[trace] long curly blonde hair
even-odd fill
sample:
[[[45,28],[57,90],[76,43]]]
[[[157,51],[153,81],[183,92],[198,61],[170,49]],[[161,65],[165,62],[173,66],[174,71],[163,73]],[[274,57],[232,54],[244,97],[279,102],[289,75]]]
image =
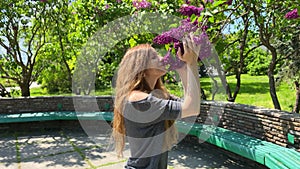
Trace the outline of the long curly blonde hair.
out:
[[[114,110],[113,129],[112,136],[114,140],[115,150],[119,157],[122,157],[125,144],[125,134],[126,136],[123,112],[124,105],[130,93],[134,90],[138,90],[143,92],[150,93],[151,90],[144,77],[150,59],[152,55],[156,53],[155,49],[149,44],[142,44],[132,48],[127,51],[120,64],[118,69],[115,90]],[[167,131],[165,135],[165,146],[168,150],[177,140],[177,132],[174,126],[174,120],[165,120],[165,128]],[[160,97],[168,100],[170,96],[162,82],[160,78],[156,84],[154,88],[160,90],[162,94]]]

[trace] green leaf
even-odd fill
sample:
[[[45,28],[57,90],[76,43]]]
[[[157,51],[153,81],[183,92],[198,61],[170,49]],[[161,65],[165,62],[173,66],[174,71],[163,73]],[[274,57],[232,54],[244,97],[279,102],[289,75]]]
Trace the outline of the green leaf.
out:
[[[175,24],[172,24],[168,27],[173,28],[179,27],[178,26],[178,24],[174,23]]]
[[[170,46],[170,44],[166,44],[165,47],[166,50],[169,50]]]
[[[199,18],[193,14],[191,18],[191,22],[193,23],[194,22]]]
[[[198,17],[198,23],[202,22],[203,18],[204,15],[200,15],[202,16]]]
[[[137,42],[132,38],[131,37],[129,41],[130,47],[132,47],[136,46]]]
[[[212,16],[208,18],[209,22],[214,23],[214,17]]]
[[[218,1],[214,1],[213,6],[213,7],[217,7],[222,4],[228,1],[226,0],[220,0]]]

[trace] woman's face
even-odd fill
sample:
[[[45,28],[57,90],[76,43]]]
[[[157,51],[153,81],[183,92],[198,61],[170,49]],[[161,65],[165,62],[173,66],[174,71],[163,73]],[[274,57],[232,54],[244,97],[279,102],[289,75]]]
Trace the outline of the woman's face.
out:
[[[152,54],[150,56],[147,71],[146,69],[146,74],[150,76],[155,76],[160,77],[164,75],[167,71],[165,67],[162,63],[162,59],[164,59],[156,53],[158,52],[152,52]]]

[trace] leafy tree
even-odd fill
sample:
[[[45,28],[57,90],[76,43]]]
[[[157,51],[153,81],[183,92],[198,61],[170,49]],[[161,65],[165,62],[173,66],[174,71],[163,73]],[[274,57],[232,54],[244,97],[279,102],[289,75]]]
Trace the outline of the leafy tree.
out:
[[[225,74],[229,72],[236,75],[236,83],[235,88],[233,92],[226,79],[226,76],[220,76],[223,85],[226,91],[228,101],[234,102],[239,92],[241,84],[241,75],[245,70],[245,60],[251,52],[258,48],[262,44],[255,42],[255,35],[253,32],[253,25],[251,24],[253,20],[253,16],[251,14],[246,2],[242,1],[234,1],[236,2],[228,1],[219,1],[215,3],[206,3],[207,11],[208,15],[207,15],[202,18],[202,22],[207,21],[209,26],[208,33],[210,34],[210,38],[213,43],[216,44],[216,49],[220,57],[220,60],[224,63],[223,66],[219,63],[214,67],[218,68],[225,67]],[[235,25],[234,32],[224,29]],[[223,74],[221,69],[218,69],[219,74],[222,75]],[[208,11],[212,11],[211,13]]]
[[[255,29],[257,34],[259,37],[260,41],[265,48],[270,52],[271,56],[271,60],[268,69],[268,74],[270,89],[270,93],[275,109],[281,109],[276,92],[275,77],[275,71],[277,66],[283,58],[278,52],[275,43],[278,36],[279,38],[282,30],[289,25],[285,24],[284,13],[290,6],[294,6],[298,3],[295,1],[281,1],[259,0],[252,0],[248,2],[247,1],[246,6],[250,11],[254,18]]]
[[[176,11],[171,8],[176,8],[179,3],[176,1],[169,4],[163,1],[160,5],[157,1],[152,1],[151,7],[143,8],[138,8],[133,6],[132,1],[123,1],[117,4],[109,2],[102,4],[105,10],[101,11],[101,16],[97,22],[101,26],[88,41],[83,48],[79,58],[77,58],[77,62],[73,80],[73,91],[79,89],[85,93],[83,94],[90,94],[90,92],[94,90],[94,87],[105,87],[110,85],[110,81],[113,76],[118,64],[128,48],[136,45],[140,43],[152,43],[154,36],[153,32],[162,31],[168,24],[167,18],[160,18],[161,14],[155,14],[154,11],[167,14]],[[83,74],[87,75],[85,79],[81,78]],[[153,14],[148,14],[145,12],[150,12]],[[96,82],[96,86],[92,85]],[[119,13],[120,10],[124,12]]]
[[[279,52],[283,57],[283,62],[284,62],[279,73],[278,80],[280,82],[284,81],[284,80],[288,81],[292,84],[294,84],[294,87],[296,95],[296,100],[294,105],[293,112],[298,113],[299,113],[300,105],[300,83],[299,85],[300,79],[300,58],[299,60],[300,52],[300,22],[299,18],[300,18],[299,14],[297,13],[296,17],[291,19],[286,18],[283,22],[288,26],[282,29],[281,30],[281,34],[277,37],[275,45],[276,45]],[[293,9],[293,5],[292,8],[290,9]]]
[[[29,88],[32,82],[36,80],[43,67],[37,67],[36,64],[42,48],[46,42],[46,33],[47,27],[50,23],[48,17],[54,5],[49,3],[46,4],[39,1],[12,0],[0,1],[0,46],[7,52],[1,54],[0,67],[0,74],[2,78],[10,79],[16,82],[20,86],[21,90],[22,96],[30,96],[30,90]]]
[[[266,50],[262,48],[258,48],[250,54],[248,58],[246,58],[246,69],[247,73],[254,76],[261,75],[267,75],[268,67],[270,63],[268,62],[272,59],[271,58],[270,54]]]
[[[49,93],[56,92],[71,92],[73,70],[75,65],[76,57],[79,53],[81,47],[87,37],[83,36],[83,35],[78,28],[78,21],[76,20],[75,11],[72,3],[68,3],[70,2],[64,0],[55,2],[56,8],[52,12],[49,17],[49,19],[52,24],[48,27],[46,37],[47,43],[42,50],[43,54],[41,60],[44,61],[39,63],[50,65],[47,69],[44,69],[38,79],[42,86],[47,89]]]

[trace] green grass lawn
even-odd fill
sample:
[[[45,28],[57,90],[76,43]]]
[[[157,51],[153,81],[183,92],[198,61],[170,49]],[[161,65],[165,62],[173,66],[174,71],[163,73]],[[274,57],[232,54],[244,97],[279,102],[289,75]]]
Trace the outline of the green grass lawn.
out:
[[[238,95],[235,102],[238,103],[258,106],[268,108],[274,108],[272,100],[269,91],[268,76],[251,76],[244,73],[241,78],[241,87]],[[277,88],[277,94],[282,110],[291,111],[295,102],[296,95],[295,94],[295,90],[290,87],[292,86],[286,83],[281,83]],[[204,90],[208,100],[212,100],[212,93],[216,87],[213,87],[213,83],[211,78],[201,78],[200,80],[201,86]],[[216,94],[215,99],[216,100],[226,101],[226,96],[224,88],[221,84],[219,79],[216,78],[219,88],[219,92]],[[182,94],[182,89],[177,85],[167,85],[167,88],[170,89],[170,93],[178,95]],[[226,78],[228,82],[232,92],[232,94],[235,89],[236,81],[235,76],[227,76]]]
[[[6,87],[14,87],[18,85],[14,82],[15,81],[4,79],[4,78],[0,78],[0,83]]]
[[[252,76],[243,74],[241,78],[241,87],[238,95],[235,102],[245,104],[252,105],[269,108],[273,108],[273,104],[269,93],[268,76]],[[293,106],[295,102],[295,91],[288,83],[283,83],[279,86],[277,86],[277,95],[281,105],[282,110],[291,111]],[[208,100],[212,100],[212,92],[215,88],[212,82],[211,78],[201,78],[200,80],[201,86],[204,90]],[[37,88],[31,88],[31,96],[44,96],[46,95],[51,96],[55,96],[59,95],[64,96],[71,96],[71,93],[55,93],[51,94],[47,93],[46,89],[43,89],[39,87]],[[167,84],[166,86],[170,93],[174,94],[178,96],[183,96],[183,90],[180,84]],[[215,79],[218,81],[219,90],[215,97],[215,101],[216,100],[226,101],[225,91],[221,84],[219,79]],[[107,89],[96,90],[96,92],[91,95],[104,95],[113,96],[113,88]],[[236,82],[235,76],[227,76],[227,81],[228,81],[232,91],[234,91]],[[15,93],[14,97],[18,97],[20,95]]]
[[[41,87],[36,87],[38,88],[33,88],[30,90],[31,94],[31,96],[47,96],[45,95],[50,96],[71,96],[75,94],[70,93],[53,93],[49,94],[46,89],[42,89]],[[91,95],[104,96],[109,96],[113,95],[113,89],[100,89],[102,90],[97,90],[93,93],[91,93]]]
[[[259,106],[269,108],[274,108],[272,100],[269,91],[268,77],[266,76],[252,76],[245,74],[244,73],[241,77],[241,87],[238,95],[235,102],[245,104]],[[283,83],[278,86],[277,87],[277,94],[282,110],[291,111],[296,99],[295,91],[290,85],[286,83]],[[200,80],[203,85],[202,87],[205,88],[206,94],[207,92],[210,97],[209,97],[211,100],[211,93],[208,89],[212,90],[211,89],[211,84],[209,85],[207,84],[211,82],[210,78],[203,78]],[[227,80],[231,88],[232,94],[235,89],[236,81],[235,76],[227,76]]]

